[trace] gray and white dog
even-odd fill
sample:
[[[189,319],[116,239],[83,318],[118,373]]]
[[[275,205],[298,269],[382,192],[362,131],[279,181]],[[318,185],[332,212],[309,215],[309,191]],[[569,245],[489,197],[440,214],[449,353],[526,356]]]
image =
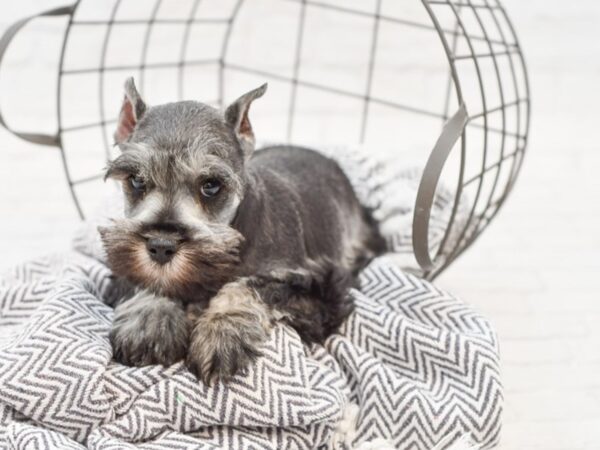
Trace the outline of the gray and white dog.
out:
[[[254,153],[255,139],[248,115],[251,103],[266,92],[266,84],[241,96],[223,112],[200,102],[185,101],[150,107],[144,103],[131,78],[125,84],[125,95],[114,138],[122,154],[108,165],[105,177],[121,180],[126,201],[125,218],[99,229],[112,273],[132,287],[131,295],[117,305],[110,337],[115,359],[128,365],[171,364],[183,359],[196,376],[208,383],[216,379],[227,380],[257,357],[275,321],[284,321],[294,328],[305,342],[319,342],[335,331],[353,308],[348,293],[358,271],[384,248],[383,241],[369,212],[361,206],[345,174],[334,161],[311,150],[290,146],[269,147]]]

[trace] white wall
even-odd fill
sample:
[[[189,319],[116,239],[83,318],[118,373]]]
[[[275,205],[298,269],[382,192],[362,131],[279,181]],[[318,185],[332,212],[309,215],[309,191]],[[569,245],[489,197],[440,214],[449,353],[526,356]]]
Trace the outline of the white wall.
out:
[[[568,450],[597,448],[600,435],[600,313],[596,282],[600,269],[600,146],[597,132],[600,122],[600,3],[594,0],[561,1],[555,0],[508,0],[504,2],[516,27],[529,64],[533,103],[531,142],[523,170],[515,190],[498,217],[475,245],[440,278],[438,284],[470,301],[490,317],[500,333],[506,391],[506,413],[502,449]],[[27,145],[0,129],[0,268],[37,255],[66,248],[77,221],[55,149]],[[43,85],[36,84],[19,91],[10,87],[35,79],[18,72],[1,77],[2,107],[11,102],[15,125],[52,130],[53,124],[45,120],[54,106],[45,102]],[[34,37],[27,52],[15,56],[7,68],[44,70],[52,65],[50,36],[57,36],[61,28],[47,23],[32,26]],[[27,0],[0,5],[0,29],[27,14],[56,5],[61,1]],[[40,46],[49,50],[41,55],[33,51]]]

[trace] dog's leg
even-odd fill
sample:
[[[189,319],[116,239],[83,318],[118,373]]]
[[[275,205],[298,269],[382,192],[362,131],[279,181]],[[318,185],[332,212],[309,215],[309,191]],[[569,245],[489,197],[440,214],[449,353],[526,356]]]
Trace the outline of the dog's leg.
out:
[[[303,341],[309,343],[321,343],[330,335],[335,332],[352,311],[354,306],[349,290],[356,283],[350,271],[342,267],[326,263],[318,265],[313,263],[310,269],[278,269],[252,279],[252,285],[262,298],[272,309],[272,315],[293,327],[298,333]]]
[[[225,284],[210,301],[209,305],[195,321],[191,335],[187,359],[188,368],[200,379],[207,383],[217,379],[228,379],[241,369],[245,369],[253,359],[260,355],[260,347],[269,336],[273,318],[270,309],[261,299],[257,291],[251,287],[248,278],[242,278],[236,281]]]
[[[115,308],[113,325],[109,335],[115,360],[124,364],[134,366],[142,366],[154,364],[169,366],[185,357],[188,341],[188,325],[185,313],[180,303],[142,290],[135,294],[131,299],[120,304]]]

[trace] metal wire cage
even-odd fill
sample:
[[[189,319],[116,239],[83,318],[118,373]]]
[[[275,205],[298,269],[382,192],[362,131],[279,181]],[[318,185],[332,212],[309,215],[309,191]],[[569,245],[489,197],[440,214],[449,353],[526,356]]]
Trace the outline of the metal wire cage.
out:
[[[83,0],[35,16],[62,16],[66,22],[58,57],[57,108],[57,131],[53,134],[14,132],[0,114],[0,124],[24,140],[58,148],[77,212],[84,218],[89,197],[98,195],[99,170],[113,154],[112,135],[121,99],[122,83],[133,74],[143,95],[150,104],[183,99],[196,99],[221,107],[241,93],[267,80],[270,84],[269,94],[253,107],[253,122],[258,136],[264,140],[314,144],[361,144],[375,153],[393,154],[397,162],[422,167],[422,176],[415,202],[412,240],[415,255],[425,277],[433,278],[459,256],[481,233],[497,213],[514,184],[525,152],[529,125],[529,89],[524,61],[515,32],[502,5],[496,0],[240,0]],[[443,236],[432,243],[430,225],[432,207],[441,185],[451,190],[451,206],[445,218]],[[32,17],[14,23],[0,40],[0,64],[11,41]]]

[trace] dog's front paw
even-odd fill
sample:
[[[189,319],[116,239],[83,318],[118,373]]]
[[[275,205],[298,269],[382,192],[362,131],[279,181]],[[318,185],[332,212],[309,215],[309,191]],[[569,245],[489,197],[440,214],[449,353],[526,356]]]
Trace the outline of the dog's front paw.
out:
[[[261,353],[260,349],[269,336],[271,326],[268,309],[257,297],[255,293],[242,284],[238,283],[230,283],[221,289],[217,295],[211,300],[209,308],[199,317],[195,324],[191,335],[187,358],[187,366],[194,375],[208,385],[219,379],[227,382],[237,373],[247,368]]]
[[[129,366],[143,366],[157,364],[169,366],[180,360],[184,359],[187,348],[189,335],[187,322],[185,313],[181,307],[170,300],[150,294],[138,295],[115,309],[115,316],[109,337],[113,350],[113,356],[116,361]]]
[[[260,348],[268,336],[264,329],[257,324],[253,326],[238,327],[235,323],[235,318],[224,318],[206,321],[200,319],[193,331],[187,358],[187,366],[194,375],[208,385],[219,379],[227,381],[237,373],[247,368],[255,358],[261,355]]]

